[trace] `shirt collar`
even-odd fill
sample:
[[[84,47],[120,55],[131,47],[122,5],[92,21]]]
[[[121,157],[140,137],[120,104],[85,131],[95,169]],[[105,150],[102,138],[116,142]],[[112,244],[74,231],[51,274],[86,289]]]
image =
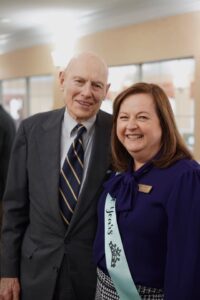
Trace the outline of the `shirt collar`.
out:
[[[67,107],[65,110],[63,123],[64,125],[64,130],[67,132],[68,136],[72,136],[72,138],[75,134],[76,136],[76,132],[73,132],[73,128],[78,124],[76,120],[72,118],[67,109]],[[96,120],[96,115],[81,123],[82,124],[84,125],[87,131],[87,133],[89,136],[91,132],[94,124]]]

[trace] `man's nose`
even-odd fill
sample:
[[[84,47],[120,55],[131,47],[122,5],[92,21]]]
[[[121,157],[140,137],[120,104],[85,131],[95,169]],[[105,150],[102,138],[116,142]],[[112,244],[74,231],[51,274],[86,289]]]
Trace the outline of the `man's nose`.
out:
[[[82,86],[82,95],[84,95],[86,97],[90,97],[92,93],[92,87],[90,83],[88,82],[86,83]]]

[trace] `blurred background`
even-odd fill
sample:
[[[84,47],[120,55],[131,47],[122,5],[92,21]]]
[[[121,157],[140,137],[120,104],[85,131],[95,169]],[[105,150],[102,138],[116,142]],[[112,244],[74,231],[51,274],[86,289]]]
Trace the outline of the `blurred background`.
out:
[[[125,88],[138,81],[143,81],[157,83],[164,89],[170,100],[176,119],[178,127],[187,144],[193,152],[196,159],[200,160],[200,36],[199,32],[200,24],[200,1],[190,0],[72,0],[16,0],[0,0],[0,102],[15,120],[16,128],[22,119],[34,114],[63,106],[62,99],[58,83],[58,73],[74,53],[81,51],[94,51],[103,57],[109,65],[109,80],[111,87],[106,99],[103,103],[101,109],[112,113],[112,102],[116,95]]]

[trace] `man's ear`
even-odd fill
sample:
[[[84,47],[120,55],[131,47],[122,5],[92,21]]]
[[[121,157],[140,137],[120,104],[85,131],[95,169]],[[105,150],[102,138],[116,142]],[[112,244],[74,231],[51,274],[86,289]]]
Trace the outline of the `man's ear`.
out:
[[[106,89],[106,95],[109,89],[111,84],[109,84],[111,83],[107,84]]]
[[[60,71],[59,74],[59,80],[60,86],[62,89],[63,85],[65,78],[65,72],[64,71]]]
[[[111,84],[110,83],[106,85],[106,93],[104,99],[106,98],[107,94]]]

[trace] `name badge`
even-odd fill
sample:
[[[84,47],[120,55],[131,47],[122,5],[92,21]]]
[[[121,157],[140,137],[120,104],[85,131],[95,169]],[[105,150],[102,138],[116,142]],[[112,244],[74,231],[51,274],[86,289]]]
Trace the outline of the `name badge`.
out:
[[[143,184],[138,184],[138,190],[141,192],[146,193],[150,193],[151,189],[152,191],[152,186]]]

